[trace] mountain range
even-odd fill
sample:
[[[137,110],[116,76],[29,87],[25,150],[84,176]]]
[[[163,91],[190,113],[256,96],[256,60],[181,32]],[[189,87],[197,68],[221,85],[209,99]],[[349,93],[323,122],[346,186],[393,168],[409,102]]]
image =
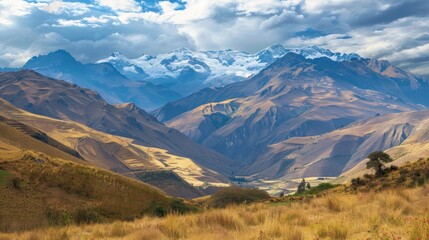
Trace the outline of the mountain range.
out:
[[[297,143],[281,144],[296,137],[306,137],[322,135],[348,126],[354,122],[386,114],[420,110],[429,106],[429,82],[395,67],[383,60],[355,58],[338,62],[325,57],[312,59],[293,53],[287,54],[248,80],[232,84],[219,88],[207,88],[174,102],[169,103],[153,113],[168,126],[177,129],[196,141],[233,159],[242,166],[238,174],[249,176],[276,178],[285,176],[297,178],[315,176],[337,176],[354,166],[359,161],[363,160],[368,152],[387,148],[402,143],[398,140],[392,141],[396,144],[391,144],[385,139],[386,145],[371,145],[366,151],[357,153],[359,157],[334,158],[338,156],[335,150],[325,155],[318,152],[304,160],[295,152],[304,147]],[[348,148],[346,155],[351,155],[357,146],[345,136],[331,147]],[[295,174],[290,174],[290,170],[317,160],[319,156],[325,160],[305,170]],[[317,141],[306,140],[312,143],[301,151],[306,154],[315,147]],[[355,141],[362,141],[366,138],[359,138]]]
[[[243,80],[257,73],[269,65],[289,52],[300,54],[305,57],[310,59],[322,57],[327,57],[335,61],[343,61],[361,57],[355,54],[334,53],[328,50],[314,46],[310,46],[302,48],[286,48],[279,44],[276,44],[255,53],[250,53],[228,49],[227,50],[207,51],[194,51],[184,48],[178,49],[168,53],[155,56],[144,54],[140,57],[135,59],[130,59],[119,53],[114,53],[106,59],[101,59],[96,63],[110,63],[118,69],[123,75],[135,80],[144,80],[167,87],[176,91],[185,96],[206,87],[217,87]]]
[[[111,104],[116,104],[126,102],[133,102],[142,109],[153,110],[167,103],[181,98],[206,87],[219,87],[227,84],[244,80],[248,77],[255,74],[289,52],[301,54],[307,58],[316,58],[324,56],[336,61],[349,60],[353,58],[361,58],[358,54],[352,54],[334,53],[328,50],[312,46],[296,49],[288,49],[278,44],[254,53],[249,53],[231,50],[205,51],[196,52],[185,48],[178,49],[168,53],[155,56],[144,54],[136,59],[129,59],[119,53],[114,53],[106,59],[102,59],[94,63],[84,64],[78,61],[69,53],[63,50],[58,50],[44,55],[34,56],[25,63],[22,68],[14,69],[2,69],[2,71],[16,71],[22,69],[30,69],[49,77],[74,83],[80,86],[96,91]]]
[[[143,55],[136,59],[129,59],[118,53],[91,64],[80,63],[65,51],[61,50],[31,58],[23,67],[23,71],[0,73],[0,97],[14,105],[18,110],[4,103],[2,108],[3,116],[34,128],[98,166],[139,180],[148,181],[172,195],[186,197],[203,195],[207,193],[192,186],[226,186],[229,182],[228,177],[245,176],[255,179],[266,179],[287,181],[304,177],[336,177],[359,173],[365,156],[373,151],[392,149],[408,141],[424,142],[426,138],[416,137],[424,126],[418,122],[427,116],[429,81],[395,67],[385,60],[363,58],[356,54],[334,53],[328,50],[312,46],[296,49],[285,48],[280,45],[273,45],[254,54],[230,50],[196,52],[184,48],[156,56]],[[167,103],[148,114],[144,109],[153,109]],[[37,115],[21,114],[23,110]],[[166,184],[166,175],[173,185]]]

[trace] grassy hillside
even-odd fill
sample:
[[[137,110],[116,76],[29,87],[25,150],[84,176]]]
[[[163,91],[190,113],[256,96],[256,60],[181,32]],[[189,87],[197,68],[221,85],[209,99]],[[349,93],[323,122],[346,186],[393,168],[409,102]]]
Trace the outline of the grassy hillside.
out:
[[[418,184],[406,185],[402,187],[398,184],[383,188],[371,188],[378,191],[343,191],[345,187],[331,191],[318,191],[314,197],[302,196],[291,201],[291,198],[285,198],[281,201],[267,200],[253,204],[231,205],[223,209],[215,208],[186,215],[169,214],[164,218],[145,217],[134,221],[80,226],[74,225],[64,228],[50,228],[18,233],[0,234],[0,239],[46,239],[47,235],[51,239],[224,239],[288,239],[292,240],[311,239],[396,239],[429,240],[429,185],[425,183],[421,186]],[[428,160],[424,159],[395,171],[406,170],[411,178],[417,173],[427,173]],[[396,181],[401,175],[394,172],[386,174],[386,178]]]
[[[51,157],[44,154],[26,150],[12,151],[4,150],[12,148],[3,142],[1,146],[0,163],[0,191],[2,195],[0,199],[0,231],[11,231],[28,229],[45,226],[103,222],[114,220],[129,220],[146,215],[163,215],[170,211],[178,211],[183,212],[188,210],[187,206],[181,201],[168,197],[161,191],[149,185],[107,171],[73,162]]]
[[[170,215],[165,218],[145,218],[132,222],[119,222],[108,224],[85,226],[73,226],[66,228],[53,228],[17,234],[0,234],[3,239],[42,239],[47,236],[53,239],[213,239],[286,239],[294,240],[311,239],[401,239],[427,240],[429,236],[429,212],[427,205],[429,198],[429,187],[402,191],[398,190],[385,191],[380,193],[371,192],[355,194],[330,195],[301,202],[268,204],[264,203],[234,206],[224,209],[215,209],[195,214],[181,216],[175,215]]]
[[[174,196],[177,196],[185,198],[194,198],[199,197],[205,194],[182,179],[176,174],[172,171],[164,170],[159,170],[155,171],[144,171],[134,174],[144,182],[159,188]]]
[[[418,161],[404,165],[399,168],[393,165],[385,169],[383,174],[381,176],[377,176],[374,174],[366,174],[361,177],[353,178],[351,181],[350,189],[355,190],[379,190],[389,188],[393,188],[405,186],[408,187],[422,186],[429,182],[429,158],[420,158]]]

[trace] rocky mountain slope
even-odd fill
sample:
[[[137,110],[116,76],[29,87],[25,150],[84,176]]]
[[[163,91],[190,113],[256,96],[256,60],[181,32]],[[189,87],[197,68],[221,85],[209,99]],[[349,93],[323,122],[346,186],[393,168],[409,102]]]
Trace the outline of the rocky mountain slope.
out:
[[[391,165],[400,166],[404,165],[410,162],[414,162],[425,157],[429,156],[429,115],[427,110],[419,112],[405,113],[403,115],[407,115],[417,118],[413,120],[415,124],[411,125],[407,128],[412,129],[412,130],[408,136],[403,136],[404,140],[400,144],[389,147],[384,148],[386,153],[390,155],[394,161],[386,165]],[[345,182],[349,180],[354,177],[358,177],[370,172],[369,170],[365,168],[365,161],[361,161],[351,169],[344,169],[347,170],[343,172],[338,180],[340,182]],[[405,117],[401,115],[393,116],[397,118],[396,121],[401,121],[400,117]]]
[[[380,150],[388,150],[394,160],[401,159],[408,155],[407,159],[416,160],[429,153],[428,148],[420,146],[429,144],[427,133],[429,129],[429,110],[414,111],[382,115],[353,123],[346,127],[324,134],[305,137],[295,137],[268,146],[267,150],[263,155],[250,165],[243,169],[242,173],[248,175],[258,175],[259,177],[293,179],[308,177],[336,177],[354,169],[359,165],[358,169],[363,170],[365,165],[362,161],[372,152]],[[400,164],[396,160],[394,164]]]
[[[317,135],[327,133],[346,126],[356,121],[379,115],[422,109],[429,105],[429,86],[427,81],[399,69],[384,61],[354,58],[348,61],[337,62],[327,58],[308,59],[293,53],[289,53],[247,81],[230,84],[221,88],[212,88],[204,89],[183,99],[168,104],[154,112],[158,118],[169,126],[177,129],[191,138],[241,163],[244,167],[241,173],[257,173],[256,169],[267,169],[271,164],[261,165],[261,161],[276,162],[280,158],[273,155],[263,161],[264,156],[271,145],[281,142],[293,137]],[[287,160],[278,166],[268,175],[273,176],[281,175],[291,167]],[[331,171],[321,169],[319,174]],[[253,167],[247,167],[253,163]]]

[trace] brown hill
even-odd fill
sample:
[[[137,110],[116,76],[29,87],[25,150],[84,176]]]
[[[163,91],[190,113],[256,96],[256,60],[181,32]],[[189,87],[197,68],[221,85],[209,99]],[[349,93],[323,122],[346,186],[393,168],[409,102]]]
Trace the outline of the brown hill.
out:
[[[181,178],[176,178],[171,183],[174,187],[174,191],[168,191],[172,188],[164,188],[166,192],[175,196],[190,198],[202,195],[201,192],[189,185],[189,183],[196,185],[202,185],[206,182],[215,185],[225,185],[225,182],[220,175],[197,165],[190,159],[174,155],[163,149],[149,147],[137,144],[131,139],[116,136],[97,131],[74,122],[58,120],[34,114],[15,108],[4,100],[0,100],[0,115],[4,118],[13,119],[44,133],[51,138],[68,148],[72,148],[87,161],[95,165],[124,175],[136,179],[141,179],[136,175],[146,171],[161,170],[168,170],[176,172]],[[20,141],[16,141],[13,145],[22,146],[22,148],[45,152],[37,148],[29,148],[25,142],[21,145]],[[181,177],[188,182],[184,183]],[[16,128],[14,132],[19,132]],[[10,134],[11,138],[15,135]],[[51,155],[48,151],[46,154]]]
[[[95,167],[48,156],[46,154],[22,149],[5,143],[3,136],[0,140],[0,191],[2,196],[0,200],[0,231],[11,231],[24,230],[51,225],[61,225],[103,222],[115,220],[128,220],[150,214],[156,215],[160,211],[175,211],[178,203],[186,209],[186,205],[167,196],[159,190],[149,185]],[[44,150],[56,152],[46,145]],[[33,146],[38,145],[37,140],[33,140]]]
[[[171,154],[191,159],[201,166],[226,174],[230,174],[233,164],[231,160],[190,140],[177,130],[166,127],[144,111],[133,104],[114,106],[107,103],[95,92],[66,82],[45,77],[35,72],[26,70],[18,72],[0,73],[0,96],[16,106],[28,111],[50,117],[80,123],[97,130],[124,137],[135,139],[136,143],[150,147],[165,149]]]
[[[33,137],[35,133],[41,132],[31,127],[27,127],[25,132],[2,121],[0,125],[0,231],[11,231],[24,230],[51,225],[65,225],[75,223],[83,224],[116,220],[128,220],[146,215],[156,215],[170,211],[183,211],[190,208],[182,202],[167,196],[161,191],[147,184],[95,167],[91,164],[47,143]],[[178,184],[169,182],[174,186]]]

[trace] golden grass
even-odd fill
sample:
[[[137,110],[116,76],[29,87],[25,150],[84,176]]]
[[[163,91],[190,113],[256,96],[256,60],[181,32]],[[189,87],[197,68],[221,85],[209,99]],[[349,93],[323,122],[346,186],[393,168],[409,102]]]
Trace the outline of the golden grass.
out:
[[[304,201],[284,204],[260,203],[249,205],[230,206],[224,209],[211,209],[203,212],[186,215],[169,215],[164,218],[147,217],[131,222],[117,222],[109,224],[101,224],[44,229],[21,233],[7,234],[0,234],[0,239],[256,239],[291,239],[295,240],[304,239],[412,239],[429,240],[429,186],[412,189],[388,190],[379,193],[369,192],[350,194],[332,193],[328,195]]]
[[[73,223],[106,222],[117,220],[129,220],[139,218],[147,214],[159,214],[159,212],[176,211],[187,211],[186,204],[167,196],[158,189],[144,183],[104,170],[89,166],[50,157],[44,154],[31,151],[24,151],[10,152],[0,151],[0,168],[2,173],[7,172],[20,181],[20,186],[15,187],[10,183],[0,185],[0,231],[7,232],[34,229],[32,228],[61,225],[68,225]],[[113,233],[108,236],[118,235]]]

